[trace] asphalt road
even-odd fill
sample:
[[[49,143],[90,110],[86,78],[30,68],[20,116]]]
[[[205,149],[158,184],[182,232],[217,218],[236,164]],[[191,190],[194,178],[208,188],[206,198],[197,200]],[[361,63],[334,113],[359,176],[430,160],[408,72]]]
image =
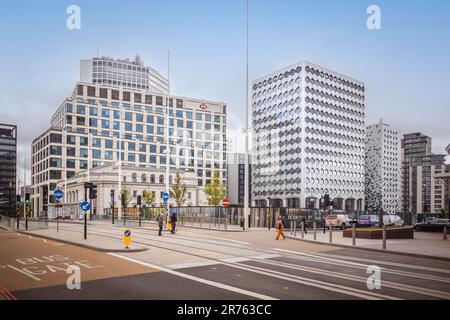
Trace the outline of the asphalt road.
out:
[[[275,241],[273,231],[236,232],[230,233],[182,229],[175,235],[166,234],[162,237],[158,237],[154,228],[133,229],[133,243],[148,247],[146,252],[111,254],[98,252],[56,242],[46,243],[40,238],[19,236],[15,233],[0,233],[0,284],[17,299],[179,299],[186,300],[209,299],[280,299],[284,300],[311,299],[379,299],[386,300],[409,299],[450,299],[450,262],[349,249],[339,249],[325,245],[312,244],[293,240]],[[68,290],[66,284],[67,274],[60,270],[53,273],[47,270],[46,275],[34,274],[42,280],[38,281],[9,267],[23,268],[21,261],[40,268],[30,270],[38,274],[48,264],[38,257],[64,256],[72,264],[83,260],[82,264],[99,268],[82,267],[82,290]],[[120,229],[106,225],[90,226],[89,232],[108,241],[121,241]],[[368,289],[367,280],[378,267],[380,271],[380,289]],[[81,225],[62,225],[59,232],[82,232]],[[39,261],[26,260],[36,256]],[[369,284],[376,284],[371,277]]]

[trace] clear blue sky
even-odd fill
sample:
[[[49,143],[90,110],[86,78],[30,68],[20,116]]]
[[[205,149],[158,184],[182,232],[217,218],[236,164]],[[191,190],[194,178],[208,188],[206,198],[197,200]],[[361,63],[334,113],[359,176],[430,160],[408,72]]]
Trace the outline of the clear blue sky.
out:
[[[167,74],[167,51],[171,50],[171,71],[172,93],[187,96],[228,102],[229,108],[229,128],[243,127],[245,95],[245,0],[205,0],[125,1],[113,0],[33,1],[7,0],[0,3],[0,60],[1,66],[0,89],[0,119],[19,124],[20,145],[29,147],[32,140],[48,127],[51,115],[72,90],[79,77],[79,59],[96,56],[98,47],[101,55],[123,58],[133,57],[139,52],[145,63]],[[433,137],[433,152],[442,152],[442,148],[450,142],[450,135],[447,123],[450,118],[450,0],[387,0],[318,0],[312,1],[291,0],[250,0],[250,80],[300,60],[306,59],[365,82],[367,91],[367,124],[375,122],[380,118],[405,132],[420,131]],[[366,9],[371,3],[381,7],[382,30],[369,31],[366,26]],[[66,9],[71,3],[81,7],[81,30],[70,31],[66,27]]]

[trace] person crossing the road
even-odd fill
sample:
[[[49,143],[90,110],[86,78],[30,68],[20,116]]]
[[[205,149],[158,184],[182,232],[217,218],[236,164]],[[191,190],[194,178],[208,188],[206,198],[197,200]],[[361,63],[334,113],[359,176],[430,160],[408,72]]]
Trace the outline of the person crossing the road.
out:
[[[171,223],[171,228],[172,226],[171,233],[174,234],[175,234],[176,230],[177,216],[176,212],[173,212],[170,219]]]
[[[276,240],[278,240],[280,236],[282,236],[284,241],[286,238],[283,231],[284,229],[284,224],[280,216],[277,219],[276,225],[277,233]]]
[[[164,218],[163,214],[159,214],[158,218],[157,219],[159,230],[159,236],[162,236],[162,232],[164,224]]]

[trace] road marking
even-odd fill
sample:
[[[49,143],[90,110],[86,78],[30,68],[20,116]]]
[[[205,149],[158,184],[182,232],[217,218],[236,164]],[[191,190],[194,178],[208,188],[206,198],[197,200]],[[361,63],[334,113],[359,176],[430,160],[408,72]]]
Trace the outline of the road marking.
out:
[[[366,262],[372,264],[383,264],[393,266],[402,267],[410,269],[422,270],[450,274],[450,270],[436,268],[416,265],[399,263],[380,260],[367,259],[363,258],[352,257],[332,255],[328,254],[326,255],[315,255],[303,253],[298,252],[289,250],[274,248],[275,250],[294,254],[313,258],[334,261],[351,265],[363,266],[366,267],[367,265],[359,263],[348,261],[344,261],[346,260],[361,261]]]
[[[337,272],[304,266],[300,266],[288,263],[281,262],[261,261],[259,262],[271,265],[279,266],[295,270],[304,271],[309,273],[313,273],[336,278],[363,283],[366,283],[367,278],[354,275]],[[432,297],[444,299],[450,299],[450,293],[442,291],[407,285],[399,283],[383,280],[382,283],[383,287],[386,287],[398,290],[410,292],[422,295],[432,296]]]
[[[42,280],[28,273],[13,266],[9,265],[6,266],[12,269],[29,277],[37,281],[41,281]]]
[[[167,266],[168,268],[173,270],[180,269],[192,268],[199,267],[214,265],[220,264],[218,263],[220,262],[212,261],[206,261],[202,262],[194,262],[190,263],[178,264],[169,265]]]
[[[155,269],[187,279],[222,289],[234,292],[252,297],[257,299],[266,300],[278,300],[276,298],[242,289],[224,284],[204,279],[182,273],[169,269],[154,265],[134,259],[117,254],[113,253],[108,253],[109,255],[142,265]]]
[[[346,286],[335,284],[325,282],[309,278],[292,275],[287,276],[283,273],[272,270],[251,266],[243,265],[238,263],[236,264],[230,264],[224,263],[224,265],[235,268],[244,270],[246,271],[264,275],[271,277],[280,279],[305,285],[339,293],[356,297],[369,300],[379,300],[383,299],[394,300],[402,300],[402,299],[395,297],[362,290]]]
[[[211,236],[200,234],[198,234],[190,232],[183,232],[183,234],[186,234],[197,235],[199,239],[203,237],[216,239],[220,240],[224,240],[241,244],[250,245],[250,243],[242,241],[235,240],[221,237]]]

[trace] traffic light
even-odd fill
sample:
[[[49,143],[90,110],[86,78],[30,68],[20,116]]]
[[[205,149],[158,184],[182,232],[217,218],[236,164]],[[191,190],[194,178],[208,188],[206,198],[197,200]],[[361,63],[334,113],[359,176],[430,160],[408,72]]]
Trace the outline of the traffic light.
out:
[[[25,196],[25,203],[28,204],[30,203],[30,193],[26,193]]]
[[[19,207],[21,201],[21,197],[22,196],[18,195],[16,197],[16,203]]]
[[[325,194],[324,199],[324,207],[329,207],[330,205],[330,196],[327,194]]]
[[[141,195],[138,195],[137,198],[137,205],[140,206],[141,206],[142,202]]]
[[[92,201],[92,199],[96,199],[97,197],[97,192],[96,185],[93,185],[90,189],[89,193],[89,197]]]

